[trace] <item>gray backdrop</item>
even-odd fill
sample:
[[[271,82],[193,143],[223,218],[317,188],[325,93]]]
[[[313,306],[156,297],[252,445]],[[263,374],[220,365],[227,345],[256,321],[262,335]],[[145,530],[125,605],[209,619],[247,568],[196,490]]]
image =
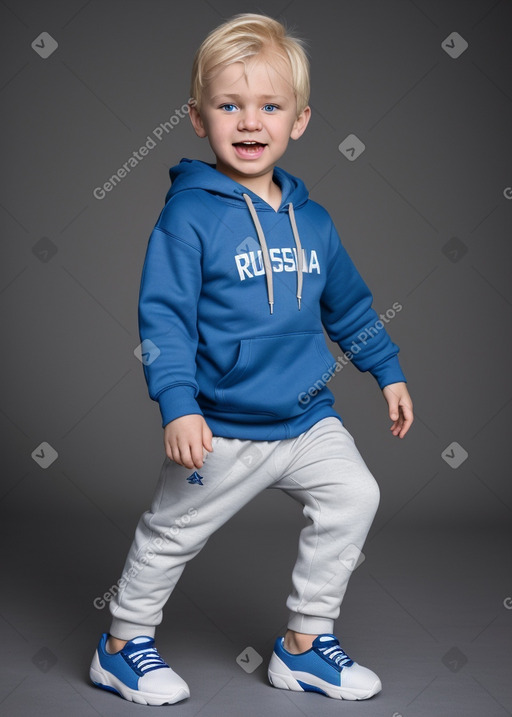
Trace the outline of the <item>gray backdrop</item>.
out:
[[[230,0],[8,1],[0,3],[1,40],[2,162],[0,301],[3,342],[1,380],[3,591],[1,622],[5,644],[0,694],[2,714],[102,714],[141,710],[87,684],[87,668],[101,631],[109,628],[108,608],[96,610],[92,602],[118,579],[138,516],[148,506],[164,455],[159,410],[149,397],[138,357],[137,294],[146,245],[169,186],[168,169],[183,157],[214,161],[206,140],[198,139],[180,109],[188,99],[191,62],[196,48],[210,29],[235,12],[262,11],[284,20],[308,41],[312,67],[312,119],[304,137],[291,144],[280,165],[305,181],[312,198],[327,207],[348,250],[374,294],[376,310],[383,313],[397,301],[404,307],[386,326],[397,345],[415,407],[416,422],[403,442],[390,436],[386,405],[374,379],[347,365],[330,384],[339,410],[381,488],[381,503],[365,549],[366,560],[353,575],[339,622],[342,645],[382,675],[385,690],[364,707],[371,715],[512,715],[512,697],[505,666],[510,667],[512,589],[508,548],[512,500],[509,462],[511,297],[512,162],[511,1],[376,0],[240,2]],[[269,490],[224,526],[189,566],[169,603],[159,645],[197,692],[175,710],[188,714],[337,714],[341,706],[316,695],[284,694],[265,685],[265,666],[274,640],[286,623],[285,603],[302,517],[295,503]],[[155,145],[102,200],[93,195],[151,136]],[[246,675],[234,658],[250,644],[263,658],[263,665]],[[360,713],[363,705],[345,704],[345,713]]]

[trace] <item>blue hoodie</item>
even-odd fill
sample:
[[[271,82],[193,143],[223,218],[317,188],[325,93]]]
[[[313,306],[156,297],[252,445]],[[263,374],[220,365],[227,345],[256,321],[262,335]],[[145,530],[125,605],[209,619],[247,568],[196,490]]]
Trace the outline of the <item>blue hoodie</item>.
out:
[[[334,397],[327,384],[347,361],[337,361],[327,347],[322,327],[361,371],[370,371],[382,388],[388,384],[405,380],[397,358],[399,349],[390,339],[372,304],[372,295],[345,250],[327,210],[309,198],[304,182],[275,166],[273,177],[282,190],[282,201],[278,211],[246,187],[216,170],[214,164],[184,158],[170,170],[171,185],[163,208],[148,242],[140,285],[139,322],[143,366],[150,397],[159,403],[163,425],[186,414],[202,414],[214,435],[251,440],[277,440],[296,436],[329,415],[342,419],[333,407]]]

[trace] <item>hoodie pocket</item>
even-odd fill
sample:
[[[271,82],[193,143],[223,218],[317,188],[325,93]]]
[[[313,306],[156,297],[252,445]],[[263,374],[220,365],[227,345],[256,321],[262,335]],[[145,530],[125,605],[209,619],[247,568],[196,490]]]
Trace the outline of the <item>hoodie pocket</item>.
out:
[[[226,410],[244,414],[262,414],[286,419],[302,413],[313,401],[310,394],[306,395],[309,389],[313,389],[313,395],[317,398],[334,372],[336,361],[328,349],[322,332],[302,332],[297,333],[241,339],[237,360],[229,372],[220,379],[215,388],[215,395],[220,411]]]

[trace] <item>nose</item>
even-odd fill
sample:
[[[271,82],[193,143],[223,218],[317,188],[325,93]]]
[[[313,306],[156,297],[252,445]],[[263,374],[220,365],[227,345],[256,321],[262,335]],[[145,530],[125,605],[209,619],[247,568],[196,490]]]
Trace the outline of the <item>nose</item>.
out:
[[[257,110],[253,109],[245,108],[240,116],[239,122],[238,129],[241,130],[245,129],[251,131],[260,130],[262,125],[260,120],[257,115]]]

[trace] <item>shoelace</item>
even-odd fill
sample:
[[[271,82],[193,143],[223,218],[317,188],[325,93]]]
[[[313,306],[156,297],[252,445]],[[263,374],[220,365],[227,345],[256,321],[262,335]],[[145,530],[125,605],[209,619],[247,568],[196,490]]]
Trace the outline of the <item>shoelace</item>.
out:
[[[157,669],[169,666],[159,654],[155,647],[147,647],[134,652],[128,653],[123,653],[124,657],[135,670],[141,674],[144,674],[151,670]]]
[[[347,655],[341,647],[337,646],[330,646],[328,647],[319,647],[318,650],[327,657],[335,662],[336,665],[342,668],[347,667],[353,664],[353,660]]]

